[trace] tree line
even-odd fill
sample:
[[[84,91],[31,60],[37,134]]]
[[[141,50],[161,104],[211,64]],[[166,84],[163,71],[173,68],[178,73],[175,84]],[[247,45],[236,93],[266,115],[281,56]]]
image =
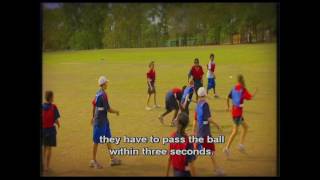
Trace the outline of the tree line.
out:
[[[43,46],[43,50],[65,50],[88,49],[115,48],[136,48],[177,46],[206,45],[231,43],[243,43],[266,42],[274,41],[277,34],[277,5],[273,3],[60,3],[58,8],[49,8],[43,5],[42,18]]]

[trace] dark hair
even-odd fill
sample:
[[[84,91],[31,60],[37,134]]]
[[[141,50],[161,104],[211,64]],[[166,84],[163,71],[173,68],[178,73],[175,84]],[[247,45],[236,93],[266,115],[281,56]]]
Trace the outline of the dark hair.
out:
[[[51,91],[46,91],[45,93],[45,97],[46,101],[50,102],[51,100],[52,102],[53,96],[53,92]]]
[[[239,74],[237,78],[239,83],[245,88],[246,87],[244,78],[242,74]]]
[[[151,65],[153,65],[155,63],[153,62],[155,61],[151,61],[148,66],[149,66],[150,69]]]
[[[177,118],[177,133],[179,133],[181,135],[185,135],[185,130],[188,125],[189,121],[189,117],[187,113],[183,112],[179,114]]]
[[[210,55],[210,59],[212,56],[214,59],[214,54],[212,52]]]
[[[199,64],[199,59],[197,58],[194,59],[194,64]]]

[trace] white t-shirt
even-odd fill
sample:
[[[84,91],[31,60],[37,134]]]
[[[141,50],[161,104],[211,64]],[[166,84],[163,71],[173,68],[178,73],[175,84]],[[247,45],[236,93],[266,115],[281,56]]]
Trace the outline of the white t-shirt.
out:
[[[207,78],[214,78],[214,74],[215,73],[211,72],[211,64],[215,64],[214,60],[213,62],[210,61],[212,60],[210,60],[207,66],[208,66],[207,74]]]

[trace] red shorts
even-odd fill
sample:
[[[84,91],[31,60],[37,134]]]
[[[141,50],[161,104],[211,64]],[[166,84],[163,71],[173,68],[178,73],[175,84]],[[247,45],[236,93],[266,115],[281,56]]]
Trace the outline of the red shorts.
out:
[[[208,143],[207,141],[207,137],[204,137],[204,143],[200,143],[196,144],[196,148],[200,150],[200,149],[205,148],[205,149],[209,149],[213,152],[215,152],[215,144],[213,143]]]

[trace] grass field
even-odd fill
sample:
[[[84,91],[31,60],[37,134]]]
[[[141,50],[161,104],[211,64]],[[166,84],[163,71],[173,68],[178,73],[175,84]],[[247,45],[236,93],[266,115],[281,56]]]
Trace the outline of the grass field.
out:
[[[187,74],[194,58],[198,57],[205,71],[205,65],[209,60],[209,54],[214,52],[216,61],[217,92],[221,98],[217,99],[211,98],[209,102],[213,117],[222,127],[227,140],[232,128],[232,122],[230,113],[225,111],[226,105],[225,98],[236,81],[236,76],[239,72],[244,75],[248,89],[252,91],[256,87],[260,88],[254,100],[246,102],[244,116],[249,126],[246,142],[248,155],[241,154],[236,148],[239,138],[235,139],[231,150],[232,156],[230,160],[226,160],[222,152],[223,144],[216,145],[217,160],[224,169],[227,176],[275,176],[277,167],[276,159],[277,135],[276,114],[277,110],[276,101],[276,44],[257,44],[253,45],[233,45],[169,48],[117,49],[90,50],[86,51],[51,52],[43,54],[43,90],[53,90],[55,94],[55,102],[60,110],[62,127],[58,131],[57,137],[58,141],[57,147],[53,149],[53,155],[51,165],[52,170],[44,175],[49,176],[164,176],[167,162],[167,156],[121,156],[124,165],[113,167],[109,167],[109,158],[106,154],[106,146],[99,146],[97,159],[105,168],[98,170],[87,167],[92,156],[92,128],[89,123],[92,115],[92,107],[91,102],[98,88],[97,80],[100,75],[106,75],[110,80],[107,92],[111,106],[120,111],[120,116],[109,114],[110,123],[113,136],[168,136],[176,129],[168,126],[172,115],[171,113],[165,119],[166,126],[161,125],[157,118],[164,110],[164,98],[167,91],[174,87],[180,87],[187,83]],[[157,74],[156,84],[158,101],[162,108],[149,111],[144,110],[147,94],[146,75],[147,65],[152,59],[156,62],[155,66]],[[195,164],[198,176],[214,176],[212,165],[209,158],[199,157]],[[151,148],[167,149],[167,147],[160,144],[147,144]],[[121,144],[113,147],[133,147],[133,145]],[[212,127],[212,134],[217,136],[217,130]],[[195,104],[191,104],[190,108],[193,115]],[[191,133],[191,123],[186,131]],[[134,145],[140,148],[147,145]],[[213,97],[212,91],[209,96]],[[232,80],[228,77],[232,75]],[[207,83],[205,78],[205,87]]]

